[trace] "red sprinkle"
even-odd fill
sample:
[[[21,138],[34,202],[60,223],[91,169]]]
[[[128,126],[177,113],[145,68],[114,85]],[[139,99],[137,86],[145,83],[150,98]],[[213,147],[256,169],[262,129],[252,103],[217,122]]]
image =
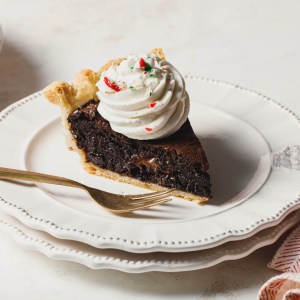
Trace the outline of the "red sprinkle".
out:
[[[149,104],[150,108],[154,108],[156,106],[156,102],[152,102],[154,103]]]
[[[152,128],[146,127],[145,130],[148,131],[152,131]]]
[[[108,77],[104,77],[104,81],[106,85],[117,92],[121,91],[121,88],[113,82],[108,79]]]
[[[147,66],[147,65],[143,58],[140,58],[139,63],[140,67],[142,68],[146,68]]]

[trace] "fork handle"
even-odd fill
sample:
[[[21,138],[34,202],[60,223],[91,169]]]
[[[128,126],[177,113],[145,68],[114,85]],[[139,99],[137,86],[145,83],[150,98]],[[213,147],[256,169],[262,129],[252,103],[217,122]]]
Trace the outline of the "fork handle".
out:
[[[63,177],[61,177],[45,174],[34,172],[20,170],[0,167],[0,179],[19,180],[34,182],[38,182],[68,186],[84,189],[86,187],[82,184],[73,180],[68,179]]]

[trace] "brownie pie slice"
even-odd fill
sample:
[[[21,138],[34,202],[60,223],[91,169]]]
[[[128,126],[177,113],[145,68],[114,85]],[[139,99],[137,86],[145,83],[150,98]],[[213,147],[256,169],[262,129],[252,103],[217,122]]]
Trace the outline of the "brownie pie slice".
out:
[[[165,59],[161,49],[155,49],[146,58],[134,57],[129,57],[125,64],[125,59],[112,60],[97,72],[84,70],[79,73],[72,84],[57,81],[48,86],[44,91],[45,97],[51,102],[61,107],[63,124],[67,131],[69,148],[79,153],[84,169],[93,174],[103,176],[155,190],[162,190],[170,188],[175,188],[173,195],[198,202],[203,202],[211,199],[210,180],[207,172],[208,164],[202,145],[194,133],[187,116],[189,108],[184,88],[181,88],[180,79],[177,74],[173,76],[169,65],[164,63]],[[114,79],[116,69],[119,73],[118,80]],[[143,95],[142,100],[137,99]]]

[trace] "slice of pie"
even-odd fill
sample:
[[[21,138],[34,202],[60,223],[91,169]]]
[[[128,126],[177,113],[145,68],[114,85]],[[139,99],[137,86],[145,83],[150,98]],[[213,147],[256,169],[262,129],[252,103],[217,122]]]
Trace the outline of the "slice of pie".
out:
[[[97,72],[86,70],[81,71],[75,78],[72,84],[58,81],[51,84],[44,89],[44,95],[51,103],[61,106],[63,125],[67,130],[69,148],[79,153],[84,169],[90,173],[111,178],[120,181],[156,190],[175,188],[173,195],[197,202],[203,202],[211,199],[210,180],[207,172],[208,162],[201,144],[195,135],[188,119],[189,105],[189,98],[185,88],[184,80],[180,74],[171,64],[166,61],[161,49],[154,49],[149,54],[135,55],[129,55],[127,59],[124,58],[110,61]]]

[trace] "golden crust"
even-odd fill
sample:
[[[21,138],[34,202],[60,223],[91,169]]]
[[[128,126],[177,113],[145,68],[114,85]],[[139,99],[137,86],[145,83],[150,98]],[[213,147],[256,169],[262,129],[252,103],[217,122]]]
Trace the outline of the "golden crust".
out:
[[[98,70],[98,75],[99,75],[104,71],[108,70],[110,66],[114,65],[118,65],[124,60],[126,59],[124,58],[118,58],[120,59],[116,59],[108,61],[107,63]]]
[[[87,102],[92,99],[97,99],[96,94],[97,90],[96,83],[99,79],[98,74],[90,70],[86,69],[79,72],[75,77],[73,84],[69,84],[68,82],[56,81],[46,87],[43,92],[45,98],[50,102],[56,105],[60,106],[63,113],[63,117],[65,117],[81,106]]]
[[[161,59],[164,60],[166,60],[165,56],[163,52],[162,48],[155,48],[151,50],[150,53],[155,54]]]
[[[95,175],[102,176],[119,181],[135,185],[141,187],[159,191],[168,189],[158,185],[144,182],[125,176],[123,176],[108,170],[100,168],[89,162],[86,162],[85,152],[78,148],[75,140],[69,129],[70,125],[67,120],[67,118],[72,112],[92,99],[97,100],[96,93],[98,91],[96,84],[99,79],[99,75],[106,70],[112,65],[119,65],[125,58],[118,58],[120,59],[111,60],[96,72],[86,69],[79,72],[75,77],[73,84],[61,81],[56,81],[49,85],[44,90],[44,97],[50,102],[60,107],[62,112],[62,121],[67,133],[67,141],[69,149],[76,151],[80,156],[83,168],[89,173]],[[179,190],[174,190],[172,195],[181,197],[185,199],[200,203],[207,201],[207,198],[184,192]],[[155,54],[162,59],[165,60],[165,56],[161,48],[156,48],[149,52]]]
[[[60,106],[64,114],[69,114],[72,110],[72,106],[73,100],[75,97],[76,92],[72,85],[71,85],[66,82],[59,81],[55,81],[44,89],[44,95],[46,99],[53,104]]]

